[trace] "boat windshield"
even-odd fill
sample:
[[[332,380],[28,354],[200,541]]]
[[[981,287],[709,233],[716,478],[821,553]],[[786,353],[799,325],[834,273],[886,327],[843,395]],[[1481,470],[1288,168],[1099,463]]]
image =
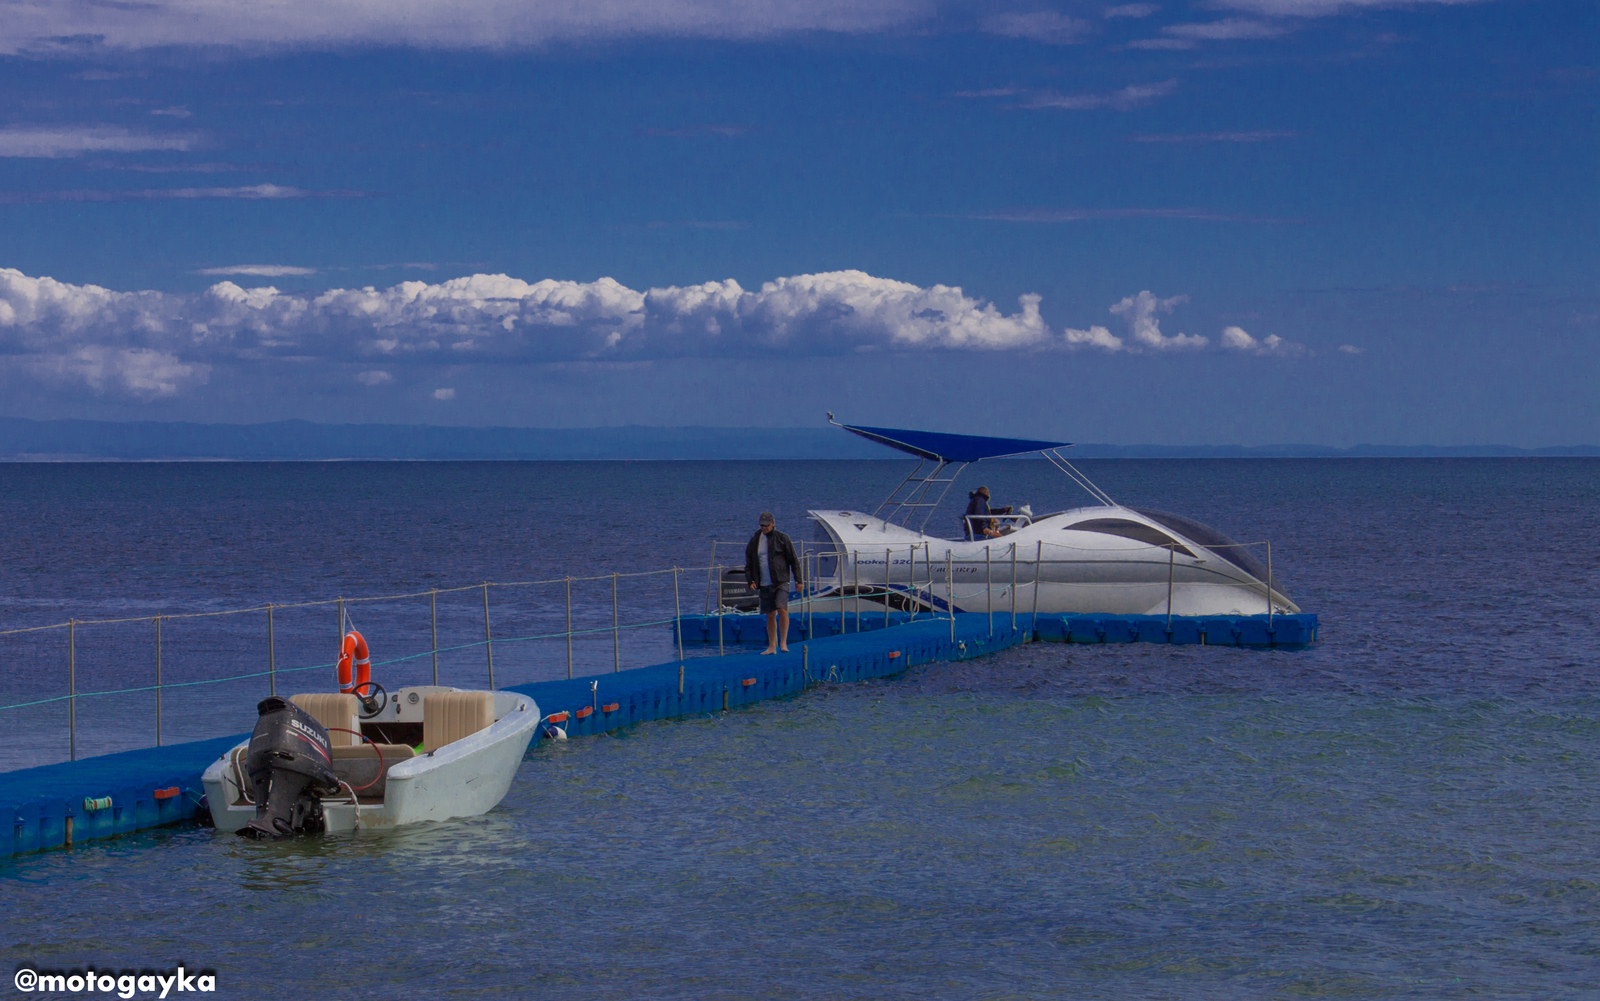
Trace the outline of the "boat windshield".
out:
[[[1189,518],[1165,512],[1143,509],[1134,509],[1138,513],[1187,537],[1205,547],[1216,555],[1261,581],[1267,581],[1268,569],[1254,554],[1249,547],[1241,546],[1222,533]],[[1275,579],[1274,590],[1280,594],[1285,593]]]

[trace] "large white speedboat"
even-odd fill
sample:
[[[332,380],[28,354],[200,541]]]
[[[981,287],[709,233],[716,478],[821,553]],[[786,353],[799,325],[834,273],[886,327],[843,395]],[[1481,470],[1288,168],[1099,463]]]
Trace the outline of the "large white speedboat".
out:
[[[807,513],[820,528],[815,576],[824,603],[829,595],[860,605],[888,603],[898,609],[978,611],[1013,608],[1045,614],[1202,615],[1266,614],[1296,614],[1300,608],[1276,585],[1270,567],[1270,547],[1236,543],[1217,531],[1182,516],[1121,506],[1060,455],[1070,443],[951,434],[839,424],[835,426],[917,457],[918,465],[876,510],[814,510]],[[1028,507],[966,517],[969,538],[947,539],[928,534],[924,527],[962,470],[976,461],[1037,452],[1096,500],[1093,505],[1036,515]]]
[[[541,719],[538,707],[531,697],[513,692],[466,691],[440,686],[405,687],[377,701],[375,685],[364,699],[348,693],[317,693],[262,700],[252,738],[234,747],[207,768],[202,777],[211,816],[218,830],[264,837],[380,828],[483,814],[503,800]]]

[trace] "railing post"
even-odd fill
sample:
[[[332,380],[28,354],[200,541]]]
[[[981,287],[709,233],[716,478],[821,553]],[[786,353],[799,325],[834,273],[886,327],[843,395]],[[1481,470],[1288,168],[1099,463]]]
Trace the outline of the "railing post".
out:
[[[947,603],[950,625],[950,637],[952,644],[955,640],[955,609],[953,597],[953,550],[947,550]]]
[[[269,602],[267,609],[267,617],[269,648],[269,696],[276,696],[275,677],[275,638],[273,614],[273,604]]]
[[[705,614],[711,614],[712,606],[711,601],[713,592],[717,587],[717,574],[716,553],[717,543],[714,539],[711,563],[708,567],[708,583],[705,610]],[[718,597],[718,607],[720,607],[720,591]]]
[[[908,588],[909,592],[908,609],[908,622],[914,622],[918,603],[917,596],[918,592],[915,569],[915,556],[916,546],[913,544],[908,547],[909,562],[908,571]]]
[[[1269,539],[1267,543],[1267,565],[1269,574],[1267,585],[1267,598],[1268,628],[1270,633],[1273,627],[1273,606],[1272,595],[1273,581],[1272,562],[1271,543]]]
[[[1037,541],[1036,556],[1036,569],[1033,593],[1033,603],[1031,624],[1030,629],[1031,635],[1030,639],[1037,639],[1037,620],[1042,564],[1042,539]]]
[[[344,602],[341,596],[337,601],[338,629],[338,644],[336,648],[342,651],[342,647],[345,634],[345,621]]]
[[[1011,582],[1010,587],[1011,603],[1011,629],[1014,633],[1016,627],[1016,599],[1017,577],[1017,549],[1016,542],[1011,543]]]
[[[567,576],[565,580],[566,626],[567,678],[571,679],[573,675],[573,650],[572,617],[571,576]]]
[[[679,571],[675,565],[673,571],[673,579],[675,618],[675,629],[677,633],[677,642],[680,665],[680,695],[682,690],[682,668],[681,663],[684,658],[682,632],[682,620],[679,581],[678,577]]]
[[[437,589],[433,589],[430,593],[430,613],[432,648],[432,685],[438,686],[438,656],[437,633],[437,616],[436,601]]]
[[[712,569],[716,579],[718,589],[716,618],[718,625],[718,649],[719,657],[724,656],[724,638],[723,607],[721,597],[721,587],[722,567],[714,565]]]
[[[987,613],[989,634],[992,638],[994,632],[993,621],[992,569],[991,546],[986,543],[985,550]]]
[[[612,575],[613,612],[614,662],[614,673],[620,672],[620,636],[618,612],[618,575],[615,571]]]
[[[890,588],[889,584],[890,578],[891,554],[891,549],[886,548],[885,553],[886,557],[885,564],[885,596],[884,594],[885,606],[884,625],[887,629],[890,624]]]
[[[489,686],[491,691],[495,690],[495,684],[492,654],[492,637],[490,619],[488,593],[489,584],[486,580],[482,585],[483,593],[484,621],[486,642],[486,656],[489,680]]]
[[[161,616],[155,616],[156,637],[156,746],[162,747],[162,653]]]
[[[1169,553],[1169,576],[1167,600],[1167,613],[1166,630],[1169,635],[1169,643],[1171,638],[1173,610],[1173,593],[1175,562],[1175,546],[1168,545]]]
[[[69,619],[68,643],[69,665],[69,756],[71,761],[76,761],[75,716],[75,627],[76,619]]]
[[[861,633],[861,616],[859,570],[859,551],[852,551],[853,581],[856,634]]]

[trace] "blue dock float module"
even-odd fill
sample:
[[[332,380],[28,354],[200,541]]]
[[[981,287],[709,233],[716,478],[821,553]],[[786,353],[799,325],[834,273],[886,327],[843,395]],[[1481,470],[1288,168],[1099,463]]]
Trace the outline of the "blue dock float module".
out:
[[[202,794],[201,775],[210,762],[249,736],[239,735],[103,755],[86,759],[0,773],[0,828],[8,828],[0,839],[0,854],[30,852],[190,820],[196,816]]]

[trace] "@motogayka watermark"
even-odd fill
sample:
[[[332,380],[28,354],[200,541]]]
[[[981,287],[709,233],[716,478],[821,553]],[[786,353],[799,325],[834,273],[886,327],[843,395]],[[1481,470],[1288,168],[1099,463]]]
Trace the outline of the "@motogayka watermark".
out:
[[[169,995],[184,992],[216,992],[217,978],[214,970],[189,971],[181,965],[173,969],[161,971],[146,969],[137,971],[99,972],[92,970],[36,970],[26,967],[18,969],[14,975],[14,987],[20,992],[47,995],[78,994],[100,994],[126,999],[145,997],[168,999]]]

